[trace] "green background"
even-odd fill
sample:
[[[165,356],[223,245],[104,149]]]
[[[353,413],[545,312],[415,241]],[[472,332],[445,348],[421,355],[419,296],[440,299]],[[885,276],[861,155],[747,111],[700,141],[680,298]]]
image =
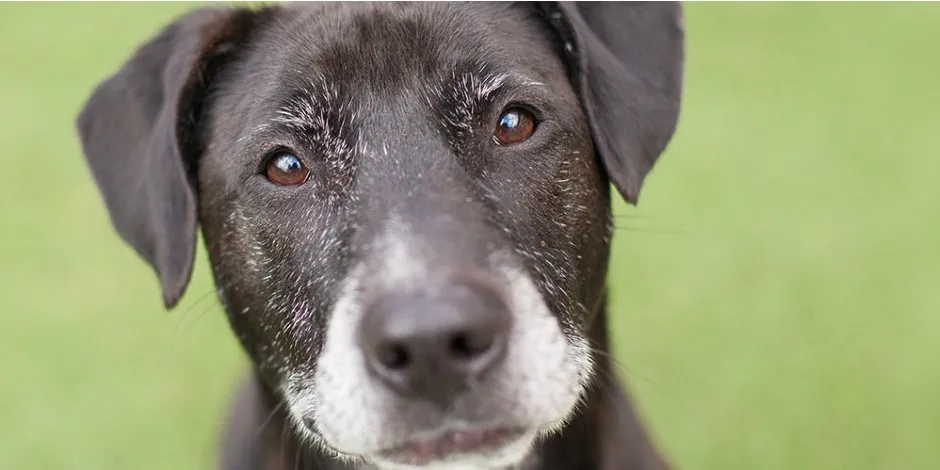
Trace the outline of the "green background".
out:
[[[940,469],[940,210],[940,4],[691,4],[686,6],[687,70],[684,105],[677,135],[646,184],[638,209],[616,203],[618,227],[611,279],[617,358],[649,427],[678,468],[727,470]],[[232,384],[242,372],[243,359],[214,298],[202,246],[193,283],[177,311],[163,312],[155,276],[113,232],[77,146],[72,120],[95,83],[116,69],[137,44],[191,5],[177,4],[1,4],[0,9],[0,351],[0,469],[206,469],[212,465],[217,430]]]

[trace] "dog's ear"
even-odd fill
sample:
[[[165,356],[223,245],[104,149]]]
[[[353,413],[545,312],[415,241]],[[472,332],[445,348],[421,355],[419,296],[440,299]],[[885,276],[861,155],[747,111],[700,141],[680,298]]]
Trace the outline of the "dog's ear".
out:
[[[165,307],[172,308],[183,294],[191,276],[197,232],[196,160],[202,149],[201,120],[209,83],[223,63],[236,53],[259,19],[260,12],[231,8],[196,10],[176,20],[140,47],[116,73],[97,86],[78,117],[77,128],[84,154],[117,232],[159,275]]]
[[[596,148],[613,184],[628,202],[636,203],[644,179],[674,133],[679,112],[684,56],[684,36],[681,5],[674,2],[544,2],[540,5],[547,20],[562,41],[562,54],[569,68],[572,82],[586,111]]]

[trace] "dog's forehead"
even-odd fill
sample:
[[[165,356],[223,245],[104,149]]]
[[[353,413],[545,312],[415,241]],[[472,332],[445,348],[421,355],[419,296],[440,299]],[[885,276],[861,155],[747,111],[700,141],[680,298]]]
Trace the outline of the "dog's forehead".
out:
[[[389,95],[416,93],[418,83],[432,84],[454,74],[475,73],[482,76],[513,72],[520,75],[541,76],[559,71],[557,59],[553,57],[551,42],[546,40],[546,33],[527,7],[504,3],[353,3],[309,5],[289,5],[260,35],[254,55],[255,68],[266,71],[271,95],[287,95],[313,80],[329,83],[340,94],[352,95],[360,102],[375,98],[387,103]]]

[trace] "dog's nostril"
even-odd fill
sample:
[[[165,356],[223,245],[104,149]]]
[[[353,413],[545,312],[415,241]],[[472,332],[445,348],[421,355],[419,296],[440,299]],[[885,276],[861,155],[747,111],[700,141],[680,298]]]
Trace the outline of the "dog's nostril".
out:
[[[310,417],[303,417],[302,421],[305,427],[309,430],[313,432],[316,432],[314,419]]]
[[[482,355],[491,348],[494,342],[495,338],[491,335],[468,332],[462,332],[453,336],[450,343],[450,349],[451,353],[456,359],[465,360],[471,360]]]
[[[376,352],[376,360],[384,367],[390,370],[401,370],[407,368],[411,360],[408,350],[403,346],[399,344],[390,343],[380,346]]]

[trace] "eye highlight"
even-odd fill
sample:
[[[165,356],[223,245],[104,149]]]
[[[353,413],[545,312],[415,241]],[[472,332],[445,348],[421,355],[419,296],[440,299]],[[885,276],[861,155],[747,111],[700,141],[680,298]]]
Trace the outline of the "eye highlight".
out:
[[[310,173],[297,156],[287,151],[280,151],[267,160],[265,171],[265,175],[268,180],[278,185],[289,186],[298,185],[304,183],[308,178]]]
[[[534,132],[536,125],[535,117],[528,111],[519,107],[512,107],[503,112],[499,118],[493,136],[494,142],[498,145],[510,145],[519,143],[528,139]]]

